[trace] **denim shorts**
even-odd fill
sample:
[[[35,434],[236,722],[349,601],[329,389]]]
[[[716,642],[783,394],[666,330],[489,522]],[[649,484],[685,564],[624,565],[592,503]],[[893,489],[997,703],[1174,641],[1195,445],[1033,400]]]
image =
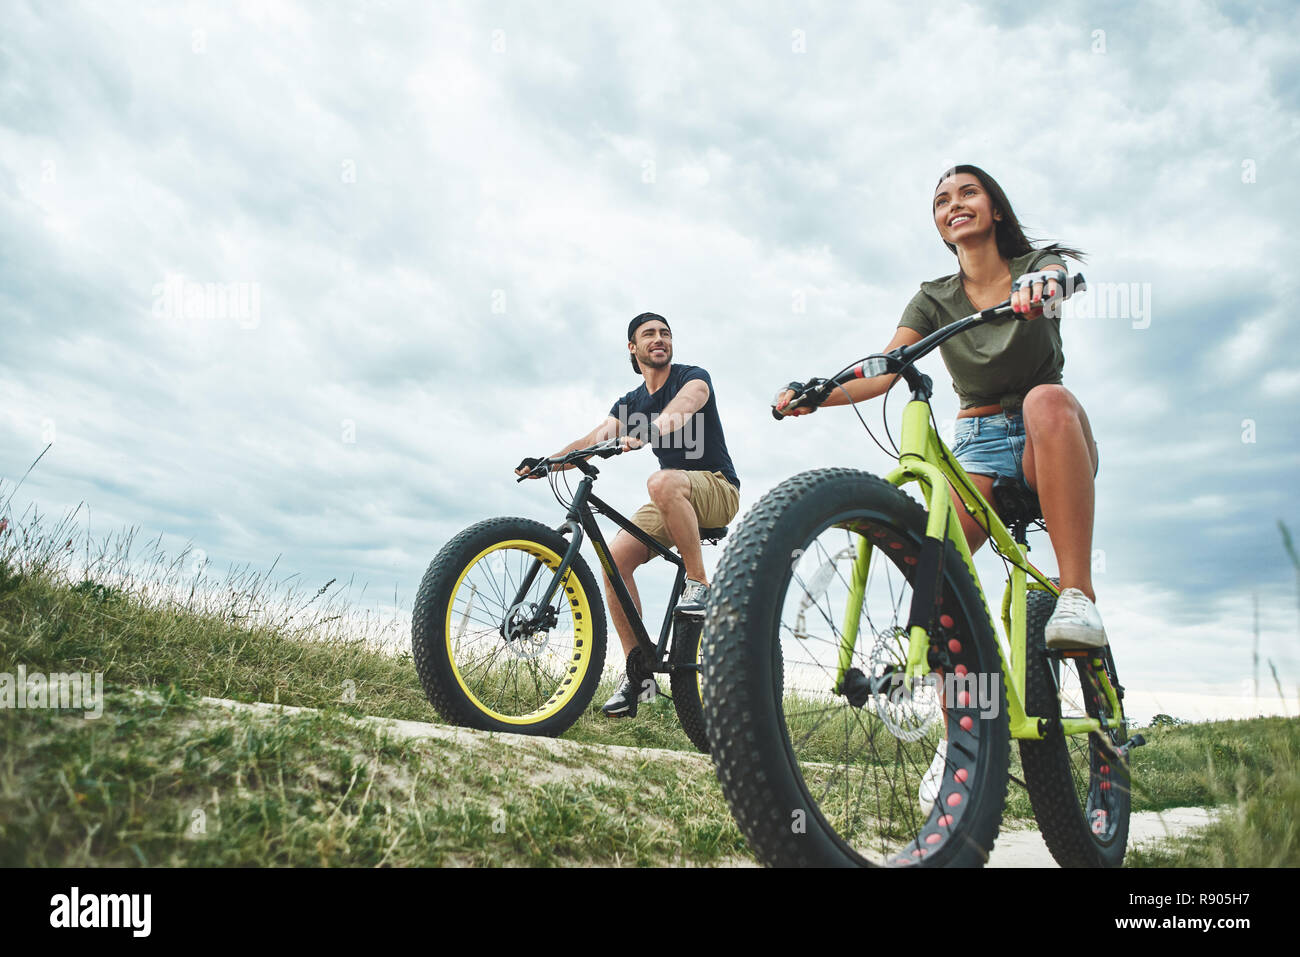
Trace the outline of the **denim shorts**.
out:
[[[1019,481],[1022,487],[1028,490],[1023,471],[1022,461],[1026,445],[1026,436],[1023,417],[1018,413],[1000,413],[987,416],[957,418],[955,428],[955,439],[952,450],[957,461],[967,473],[1008,477]]]
[[[1026,446],[1026,436],[1023,417],[1021,413],[1000,413],[988,416],[957,418],[955,426],[955,436],[952,450],[957,461],[967,473],[1008,477],[1019,482],[1022,488],[1032,492],[1024,476],[1022,461]]]

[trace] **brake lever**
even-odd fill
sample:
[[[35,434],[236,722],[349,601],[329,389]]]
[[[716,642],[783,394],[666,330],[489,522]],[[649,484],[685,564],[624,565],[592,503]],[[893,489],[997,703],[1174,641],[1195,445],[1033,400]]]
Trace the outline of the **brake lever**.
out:
[[[607,441],[597,446],[592,454],[601,458],[608,458],[622,453],[627,450],[622,447],[618,439],[616,438]]]

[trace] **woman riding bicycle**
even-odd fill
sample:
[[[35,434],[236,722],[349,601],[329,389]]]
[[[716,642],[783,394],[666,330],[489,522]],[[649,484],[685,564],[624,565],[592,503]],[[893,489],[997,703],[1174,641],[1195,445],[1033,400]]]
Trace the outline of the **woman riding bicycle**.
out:
[[[1059,311],[1052,307],[1044,318],[1044,299],[1060,301],[1056,281],[1033,283],[1013,291],[1013,280],[1037,269],[1065,266],[1058,253],[1082,260],[1080,252],[1057,244],[1036,250],[1027,239],[1002,188],[979,167],[961,165],[946,172],[936,187],[931,210],[939,235],[958,259],[958,273],[923,284],[904,311],[896,333],[883,352],[915,343],[940,327],[1011,298],[1014,311],[1035,322],[989,323],[942,343],[940,350],[961,401],[953,453],[985,499],[991,501],[995,476],[1007,476],[1036,492],[1058,562],[1062,592],[1044,632],[1050,648],[1102,647],[1107,643],[1090,576],[1097,449],[1085,411],[1074,395],[1061,384],[1063,364]],[[824,405],[842,405],[883,395],[897,377],[891,374],[852,381],[830,393]],[[972,553],[988,537],[952,491],[957,513]],[[782,411],[796,392],[788,389],[778,396],[776,407]],[[794,416],[811,413],[815,406],[792,410]]]

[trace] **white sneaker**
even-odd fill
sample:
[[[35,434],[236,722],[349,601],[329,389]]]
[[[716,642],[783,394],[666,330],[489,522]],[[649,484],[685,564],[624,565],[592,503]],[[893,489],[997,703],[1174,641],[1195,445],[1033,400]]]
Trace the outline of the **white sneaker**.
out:
[[[1061,592],[1054,611],[1045,628],[1046,647],[1054,649],[1102,648],[1106,645],[1107,639],[1100,616],[1093,602],[1078,589],[1068,588]]]
[[[939,742],[934,759],[922,779],[918,791],[919,802],[923,816],[928,817],[939,796],[946,764],[947,742],[945,738]]]

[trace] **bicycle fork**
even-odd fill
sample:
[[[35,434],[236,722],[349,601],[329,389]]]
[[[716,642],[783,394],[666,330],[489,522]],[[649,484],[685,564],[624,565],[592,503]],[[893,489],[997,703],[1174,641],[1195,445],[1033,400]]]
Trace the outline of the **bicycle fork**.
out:
[[[566,521],[564,528],[571,536],[568,548],[545,591],[536,604],[533,614],[523,621],[514,621],[516,609],[520,607],[541,570],[546,566],[541,559],[535,557],[531,567],[525,575],[508,608],[499,630],[503,639],[509,642],[514,634],[531,632],[541,626],[553,625],[557,610],[551,606],[552,600],[564,581],[584,539],[581,525],[575,520]]]
[[[943,556],[952,505],[947,493],[947,481],[938,469],[922,460],[899,466],[885,478],[897,487],[909,481],[918,481],[928,493],[928,511],[925,538],[913,578],[913,596],[906,630],[908,641],[907,661],[902,669],[903,677],[918,680],[932,669],[929,659],[930,631],[937,616],[938,602],[942,595]],[[836,678],[837,691],[842,685],[849,671],[859,631],[861,613],[874,547],[864,535],[859,539],[842,627]],[[967,564],[979,589],[979,584],[969,552],[964,542],[958,543],[958,550]]]

